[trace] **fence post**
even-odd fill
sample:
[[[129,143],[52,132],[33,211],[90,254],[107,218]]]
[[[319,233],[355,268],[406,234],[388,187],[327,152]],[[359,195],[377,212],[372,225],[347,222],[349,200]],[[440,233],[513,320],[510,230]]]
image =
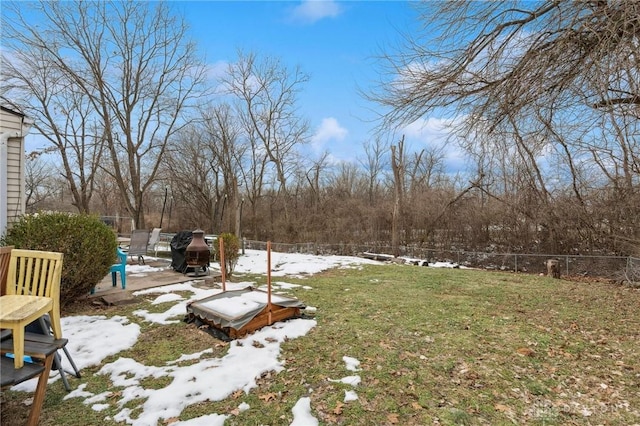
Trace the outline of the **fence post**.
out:
[[[569,256],[565,256],[566,273],[565,275],[569,275]]]
[[[518,267],[517,254],[514,254],[514,268],[515,268],[514,272],[518,273]]]

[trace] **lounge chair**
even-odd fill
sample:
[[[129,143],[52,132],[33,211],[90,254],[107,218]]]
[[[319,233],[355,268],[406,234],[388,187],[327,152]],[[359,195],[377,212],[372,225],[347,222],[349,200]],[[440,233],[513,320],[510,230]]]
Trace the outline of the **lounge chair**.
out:
[[[131,235],[131,239],[127,255],[133,259],[136,255],[137,257],[138,264],[145,264],[144,258],[143,256],[147,254],[149,243],[150,234],[149,230],[134,230]]]
[[[153,228],[153,230],[151,231],[148,243],[148,251],[152,251],[154,252],[154,256],[157,257],[158,246],[160,241],[160,238],[161,228]]]

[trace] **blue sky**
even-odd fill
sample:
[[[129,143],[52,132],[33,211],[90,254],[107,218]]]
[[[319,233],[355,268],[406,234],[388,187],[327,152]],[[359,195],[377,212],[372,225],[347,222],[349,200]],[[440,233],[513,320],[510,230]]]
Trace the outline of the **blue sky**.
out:
[[[235,61],[239,50],[277,59],[290,69],[297,66],[310,77],[299,96],[299,113],[309,121],[312,135],[310,144],[304,148],[304,155],[317,158],[324,150],[329,152],[334,162],[343,161],[356,162],[364,157],[363,143],[374,139],[373,131],[376,123],[370,122],[376,116],[371,110],[378,107],[366,101],[358,91],[366,91],[379,80],[376,58],[385,51],[391,52],[402,42],[402,33],[410,33],[419,28],[416,12],[409,1],[339,1],[331,0],[277,1],[171,1],[176,12],[183,14],[190,28],[190,37],[196,42],[210,67],[219,72],[225,69],[230,62]],[[439,117],[424,117],[417,122],[402,129],[395,129],[395,142],[404,133],[408,149],[417,151],[434,144],[442,144],[446,133]],[[447,170],[451,172],[462,169],[463,160],[457,149],[450,145],[447,149]],[[27,139],[27,150],[42,148],[42,139],[32,133]]]
[[[236,58],[238,49],[280,59],[289,69],[298,66],[311,77],[299,97],[300,112],[311,124],[312,142],[307,149],[310,156],[327,150],[335,160],[355,161],[361,156],[363,142],[373,139],[372,134],[375,124],[370,122],[374,115],[370,110],[376,106],[366,102],[359,93],[359,89],[365,90],[378,80],[376,58],[382,51],[395,48],[401,41],[401,34],[418,27],[415,10],[408,1],[346,1],[315,0],[311,1],[182,1],[173,3],[178,12],[182,12],[191,28],[191,35],[197,43],[211,66],[223,68]],[[425,117],[425,121],[398,131],[407,135],[407,144],[417,151],[445,134],[436,130],[440,121],[434,117]],[[452,150],[448,168],[454,167],[459,158]]]

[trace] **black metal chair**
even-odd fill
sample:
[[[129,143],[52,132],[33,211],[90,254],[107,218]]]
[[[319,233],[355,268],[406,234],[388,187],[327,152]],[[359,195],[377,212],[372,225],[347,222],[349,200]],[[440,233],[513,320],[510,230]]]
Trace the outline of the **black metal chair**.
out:
[[[30,351],[26,351],[31,346],[39,347],[45,345],[52,345],[56,347],[56,351],[53,355],[53,365],[52,369],[58,370],[65,388],[68,392],[72,390],[69,383],[66,375],[69,374],[77,378],[81,378],[81,374],[66,346],[68,339],[56,339],[52,334],[48,315],[45,315],[27,326],[25,329],[25,355]],[[1,341],[0,345],[3,353],[10,352],[13,344],[11,340],[11,330],[2,330],[0,335]],[[58,350],[62,349],[73,369],[73,372],[65,370],[62,365],[62,361]]]

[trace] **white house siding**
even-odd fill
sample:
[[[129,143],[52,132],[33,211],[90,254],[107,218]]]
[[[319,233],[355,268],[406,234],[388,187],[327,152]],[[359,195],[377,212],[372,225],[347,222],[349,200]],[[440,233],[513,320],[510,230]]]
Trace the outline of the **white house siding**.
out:
[[[25,198],[24,175],[24,150],[22,138],[9,139],[8,150],[8,156],[7,169],[8,175],[14,178],[7,180],[7,213],[8,223],[10,223],[23,214],[25,210]]]
[[[24,156],[24,132],[29,131],[23,127],[25,117],[21,114],[3,107],[0,111],[0,234],[4,234],[7,227],[24,213],[25,209]]]

